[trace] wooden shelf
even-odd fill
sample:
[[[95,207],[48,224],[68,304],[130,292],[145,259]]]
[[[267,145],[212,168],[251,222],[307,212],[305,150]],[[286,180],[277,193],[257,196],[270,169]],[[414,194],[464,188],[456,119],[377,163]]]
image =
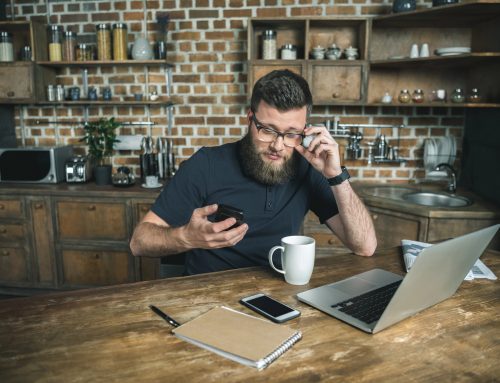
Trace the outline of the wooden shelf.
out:
[[[60,61],[56,62],[48,61],[38,61],[37,63],[43,66],[59,68],[68,67],[100,67],[105,66],[109,67],[114,66],[155,66],[159,67],[164,66],[169,67],[173,67],[173,65],[164,60],[137,60],[115,61],[103,61],[93,60],[91,61]]]
[[[486,102],[478,103],[463,103],[441,102],[429,102],[417,104],[418,103],[404,103],[394,102],[389,104],[379,102],[381,103],[367,103],[364,105],[369,106],[394,107],[415,107],[419,108],[424,107],[443,108],[441,107],[450,108],[500,108],[500,103],[484,103]]]
[[[68,101],[57,102],[43,101],[36,104],[41,105],[64,106],[64,105],[71,106],[149,106],[154,105],[163,106],[167,106],[167,107],[175,105],[174,102],[165,100],[150,101],[150,100],[137,101],[133,100],[122,101],[118,100],[104,101],[94,101],[86,100],[72,101],[66,100]]]
[[[465,67],[472,66],[487,62],[500,62],[500,52],[482,52],[480,53],[476,53],[447,56],[434,56],[423,58],[405,58],[399,59],[377,60],[370,61],[370,66],[373,68],[420,68],[438,66],[441,68],[448,66],[453,67]]]

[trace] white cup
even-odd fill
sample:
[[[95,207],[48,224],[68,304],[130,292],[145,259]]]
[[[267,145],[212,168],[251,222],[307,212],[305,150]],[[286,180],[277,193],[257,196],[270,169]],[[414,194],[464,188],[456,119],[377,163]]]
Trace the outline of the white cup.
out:
[[[158,185],[158,176],[154,175],[150,175],[145,177],[146,186],[149,187],[154,187]]]
[[[270,249],[268,256],[271,267],[276,271],[284,275],[287,283],[295,285],[303,285],[308,283],[311,277],[313,271],[315,258],[315,239],[305,236],[289,236],[281,239],[281,246],[275,246]],[[277,269],[273,263],[273,253],[280,248],[281,251],[281,262],[284,269]]]
[[[410,58],[418,58],[419,56],[419,49],[417,44],[413,44],[411,47],[410,54]]]
[[[421,45],[419,56],[422,57],[428,57],[430,56],[429,45],[426,43],[425,43]]]

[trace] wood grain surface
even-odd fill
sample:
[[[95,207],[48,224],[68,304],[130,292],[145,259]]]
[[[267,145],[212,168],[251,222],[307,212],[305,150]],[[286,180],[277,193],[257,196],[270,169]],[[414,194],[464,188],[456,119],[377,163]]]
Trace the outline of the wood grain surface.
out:
[[[375,335],[369,335],[299,302],[295,296],[299,292],[377,267],[403,274],[403,263],[399,247],[365,258],[345,253],[318,259],[310,283],[304,286],[289,285],[269,268],[251,268],[180,278],[176,278],[0,301],[0,382],[286,382],[348,381],[353,382],[463,382],[485,382],[498,381],[500,374],[498,359],[500,352],[500,291],[498,281],[479,280],[464,282],[453,297]],[[148,308],[148,304],[155,304],[182,324],[217,305],[224,305],[256,316],[237,302],[240,298],[256,292],[264,292],[300,310],[303,315],[285,325],[303,331],[303,339],[268,368],[261,371],[238,364],[178,339],[171,332],[171,327]],[[500,274],[499,252],[490,251],[481,258],[496,274]]]

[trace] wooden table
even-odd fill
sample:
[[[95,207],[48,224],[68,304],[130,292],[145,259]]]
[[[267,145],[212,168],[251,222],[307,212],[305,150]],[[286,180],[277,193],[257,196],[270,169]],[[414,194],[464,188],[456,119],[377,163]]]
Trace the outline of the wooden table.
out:
[[[399,249],[392,249],[367,258],[344,254],[318,260],[310,283],[305,286],[287,285],[281,276],[267,268],[252,268],[181,278],[145,282],[26,298],[0,301],[0,382],[282,382],[352,381],[356,382],[497,381],[500,377],[500,291],[498,281],[479,280],[464,282],[453,297],[375,335],[369,335],[299,302],[295,296],[299,292],[376,267],[380,267],[403,274],[403,264]],[[301,310],[302,315],[286,325],[303,331],[303,339],[268,368],[262,371],[233,362],[178,339],[170,333],[171,328],[147,307],[153,303],[182,323],[191,319],[217,305],[224,305],[249,313],[253,313],[238,303],[239,298],[260,291],[267,293]],[[496,274],[500,276],[500,254],[490,251],[481,258]]]

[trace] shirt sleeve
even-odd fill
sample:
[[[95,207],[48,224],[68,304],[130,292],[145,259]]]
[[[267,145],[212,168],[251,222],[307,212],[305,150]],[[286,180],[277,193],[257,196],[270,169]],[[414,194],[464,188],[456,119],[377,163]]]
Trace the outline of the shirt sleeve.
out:
[[[337,204],[330,186],[324,176],[311,167],[310,182],[311,187],[310,192],[310,210],[314,212],[319,219],[319,220],[322,225],[325,221],[339,213]]]
[[[184,225],[189,221],[194,209],[204,206],[207,193],[207,181],[209,178],[210,161],[205,150],[202,148],[187,160],[182,163],[179,168],[174,177],[170,180],[156,200],[151,210],[171,226],[176,227]]]

